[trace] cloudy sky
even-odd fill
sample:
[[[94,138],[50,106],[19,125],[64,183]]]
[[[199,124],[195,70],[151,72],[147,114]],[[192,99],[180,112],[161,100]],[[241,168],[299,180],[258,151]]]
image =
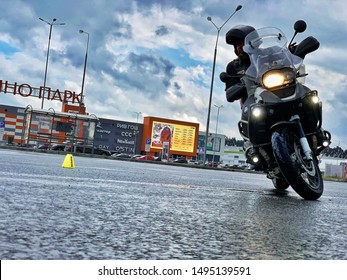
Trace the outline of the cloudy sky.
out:
[[[323,104],[323,114],[324,127],[332,132],[333,138],[332,147],[339,146],[347,150],[347,75],[347,6],[343,0],[237,0],[137,0],[0,0],[2,11],[0,21],[0,61],[1,71],[0,80],[29,84],[35,87],[43,86],[49,29],[49,25],[39,20],[39,16],[50,23],[54,17],[63,26],[53,26],[46,85],[54,89],[81,92],[84,61],[87,43],[87,34],[79,34],[80,28],[89,33],[89,51],[84,92],[87,111],[101,117],[135,122],[139,111],[143,113],[138,117],[152,116],[200,123],[200,130],[205,131],[212,73],[213,56],[218,30],[206,19],[209,15],[217,26],[221,26],[239,4],[242,9],[235,14],[220,31],[211,115],[210,133],[216,130],[217,106],[223,105],[219,115],[218,132],[241,140],[237,128],[237,123],[240,117],[239,102],[228,103],[225,98],[224,85],[219,79],[219,73],[223,71],[228,62],[235,58],[232,47],[225,43],[225,33],[236,24],[248,24],[258,28],[268,26],[278,27],[290,38],[293,33],[293,23],[300,18],[307,22],[308,28],[304,34],[298,34],[297,42],[310,35],[316,37],[321,43],[319,50],[307,56],[305,63],[307,72],[306,85],[319,91]],[[41,100],[32,97],[26,98],[0,93],[0,104],[40,108]],[[61,109],[61,103],[46,100],[43,108]]]

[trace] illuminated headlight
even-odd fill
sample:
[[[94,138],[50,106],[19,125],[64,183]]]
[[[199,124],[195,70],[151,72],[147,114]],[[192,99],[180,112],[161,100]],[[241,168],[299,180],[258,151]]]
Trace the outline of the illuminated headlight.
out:
[[[318,104],[320,101],[319,97],[315,95],[311,97],[311,101],[315,104]]]
[[[256,107],[252,109],[252,114],[255,118],[259,118],[263,113],[263,109],[259,107]]]
[[[328,140],[324,140],[322,144],[324,147],[328,147],[330,145],[330,141]]]
[[[252,157],[253,164],[254,163],[258,163],[259,161],[259,157],[255,155],[255,156]]]
[[[265,73],[262,78],[262,83],[265,88],[270,89],[286,85],[292,83],[295,79],[295,74],[293,70],[289,68],[283,68],[285,69],[275,70],[271,70]]]

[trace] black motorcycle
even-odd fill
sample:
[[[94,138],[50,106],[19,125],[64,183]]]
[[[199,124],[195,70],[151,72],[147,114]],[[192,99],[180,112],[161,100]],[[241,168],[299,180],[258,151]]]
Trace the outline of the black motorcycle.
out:
[[[320,43],[313,37],[308,37],[298,44],[291,44],[297,33],[303,33],[306,29],[306,23],[301,20],[294,24],[295,33],[290,43],[287,46],[287,39],[281,30],[272,27],[255,30],[247,35],[244,42],[244,51],[249,55],[251,63],[246,72],[241,79],[247,90],[247,99],[242,108],[242,114],[239,123],[239,131],[245,142],[244,148],[247,162],[251,164],[258,170],[265,172],[277,190],[285,190],[290,186],[303,198],[309,200],[316,200],[323,194],[323,180],[318,164],[318,158],[324,149],[330,145],[331,134],[322,128],[322,105],[316,90],[311,90],[303,84],[306,75],[303,63],[305,55],[318,49]]]

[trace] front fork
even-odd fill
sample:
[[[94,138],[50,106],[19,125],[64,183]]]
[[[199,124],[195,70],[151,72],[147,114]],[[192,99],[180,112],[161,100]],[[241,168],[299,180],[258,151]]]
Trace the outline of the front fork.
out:
[[[301,146],[307,160],[311,161],[313,160],[312,156],[312,152],[307,139],[305,135],[304,131],[301,124],[300,117],[297,115],[295,115],[289,120],[295,122],[299,139]]]

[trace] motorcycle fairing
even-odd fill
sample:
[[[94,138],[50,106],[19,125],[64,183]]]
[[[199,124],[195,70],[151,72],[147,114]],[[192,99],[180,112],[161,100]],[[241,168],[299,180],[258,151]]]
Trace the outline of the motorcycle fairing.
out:
[[[239,123],[239,130],[244,139],[248,140],[255,145],[263,145],[271,143],[271,128],[275,126],[277,123],[284,122],[288,122],[295,111],[300,117],[305,134],[310,134],[315,133],[320,130],[322,117],[322,106],[321,102],[313,103],[311,99],[311,95],[316,95],[316,91],[312,91],[301,97],[289,102],[276,102],[270,103],[269,100],[281,100],[275,95],[268,91],[264,91],[262,96],[266,102],[254,103],[243,107],[242,119]],[[261,115],[257,116],[253,113],[256,108],[260,111]]]

